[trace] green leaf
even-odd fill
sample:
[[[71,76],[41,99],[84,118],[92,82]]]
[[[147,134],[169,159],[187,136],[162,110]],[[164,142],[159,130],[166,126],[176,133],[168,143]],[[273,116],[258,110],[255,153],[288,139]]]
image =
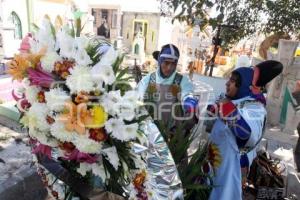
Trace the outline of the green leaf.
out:
[[[71,22],[71,24],[70,35],[73,37],[75,37],[75,30],[73,22]]]
[[[79,19],[83,16],[84,12],[79,11],[81,10],[76,10],[73,14],[75,20]]]
[[[34,32],[35,32],[39,31],[40,27],[39,29],[39,25],[38,27],[35,23],[31,23],[31,24],[33,31]]]
[[[49,21],[52,35],[55,40],[56,38],[56,33],[55,28],[51,22]]]
[[[114,73],[115,73],[116,75],[119,70],[120,66],[123,61],[124,57],[124,56],[123,54],[120,58],[119,55],[116,60],[113,64],[112,66],[113,68]]]
[[[128,74],[129,68],[130,67],[126,67],[125,69],[120,70],[116,77],[116,80],[120,80],[125,74]]]

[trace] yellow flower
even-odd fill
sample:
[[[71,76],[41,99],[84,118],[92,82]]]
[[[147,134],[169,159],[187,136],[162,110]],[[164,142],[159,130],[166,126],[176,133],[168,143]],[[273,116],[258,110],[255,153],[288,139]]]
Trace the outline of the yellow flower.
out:
[[[104,110],[104,108],[102,106],[98,105],[99,106],[94,106],[91,110],[91,111],[93,118],[93,122],[92,126],[95,127],[103,127],[106,121],[107,121],[108,115]]]
[[[210,143],[208,147],[208,159],[215,170],[217,168],[221,165],[222,159],[221,154],[219,149],[218,146],[212,143]]]

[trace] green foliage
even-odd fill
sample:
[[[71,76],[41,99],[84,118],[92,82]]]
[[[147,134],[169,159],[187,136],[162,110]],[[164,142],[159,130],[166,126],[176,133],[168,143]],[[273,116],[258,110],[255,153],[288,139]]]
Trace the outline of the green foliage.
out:
[[[116,170],[107,159],[112,159],[110,158],[102,157],[103,163],[104,168],[106,172],[109,172],[110,176],[110,177],[105,184],[108,191],[112,192],[121,196],[125,193],[124,188],[121,186],[128,185],[130,181],[126,179],[124,168],[124,163],[126,164],[129,169],[136,169],[135,165],[134,160],[133,161],[134,156],[131,152],[131,149],[129,145],[116,139],[110,138],[108,140],[108,144],[109,144],[116,147],[118,156],[120,160],[120,165],[118,169]]]
[[[203,172],[202,167],[208,162],[207,155],[207,144],[199,144],[198,148],[193,154],[188,156],[187,151],[194,139],[192,136],[192,131],[186,130],[186,122],[181,123],[177,126],[171,130],[170,125],[173,123],[166,124],[162,121],[155,121],[155,122],[161,133],[167,143],[177,168],[185,193],[185,199],[190,200],[200,199],[203,200],[208,199],[211,190],[211,186],[207,184],[207,180],[211,179],[207,174]]]
[[[208,23],[215,29],[217,29],[218,25],[225,25],[236,26],[236,28],[221,27],[221,31],[220,35],[223,40],[223,47],[229,47],[236,43],[243,38],[250,36],[257,32],[268,34],[272,34],[276,33],[294,35],[300,37],[300,5],[298,0],[242,0],[244,1],[236,0],[160,0],[162,14],[171,13],[170,11],[181,10],[181,12],[173,18],[182,21],[186,21],[189,25],[193,25],[197,18],[202,20],[201,26],[203,27]],[[206,10],[211,7],[215,5],[216,11],[220,14],[213,18],[207,19]]]
[[[40,29],[39,26],[34,23],[31,24],[31,25],[33,32],[36,32]]]

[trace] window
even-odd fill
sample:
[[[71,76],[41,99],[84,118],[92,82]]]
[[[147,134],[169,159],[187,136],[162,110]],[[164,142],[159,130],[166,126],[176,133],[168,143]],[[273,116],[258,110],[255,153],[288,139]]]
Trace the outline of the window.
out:
[[[106,20],[108,23],[107,19],[108,21],[108,10],[104,9],[102,9],[101,12],[101,18]]]
[[[21,21],[17,14],[15,14],[17,13],[13,11],[11,14],[11,20],[13,24],[15,29],[14,32],[14,39],[22,39],[22,26]]]

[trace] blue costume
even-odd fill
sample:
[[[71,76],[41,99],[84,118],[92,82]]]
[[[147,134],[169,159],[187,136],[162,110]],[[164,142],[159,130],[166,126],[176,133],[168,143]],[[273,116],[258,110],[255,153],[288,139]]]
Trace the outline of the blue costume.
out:
[[[237,200],[242,199],[242,191],[241,166],[247,166],[249,167],[255,154],[255,149],[254,149],[262,134],[266,115],[265,104],[264,106],[262,94],[257,95],[253,95],[250,88],[253,77],[253,68],[240,68],[235,71],[241,76],[241,84],[235,98],[227,103],[209,106],[208,109],[211,113],[215,113],[217,117],[209,137],[209,158],[212,165],[214,174],[213,181],[214,186],[210,195],[210,200],[229,199]]]

